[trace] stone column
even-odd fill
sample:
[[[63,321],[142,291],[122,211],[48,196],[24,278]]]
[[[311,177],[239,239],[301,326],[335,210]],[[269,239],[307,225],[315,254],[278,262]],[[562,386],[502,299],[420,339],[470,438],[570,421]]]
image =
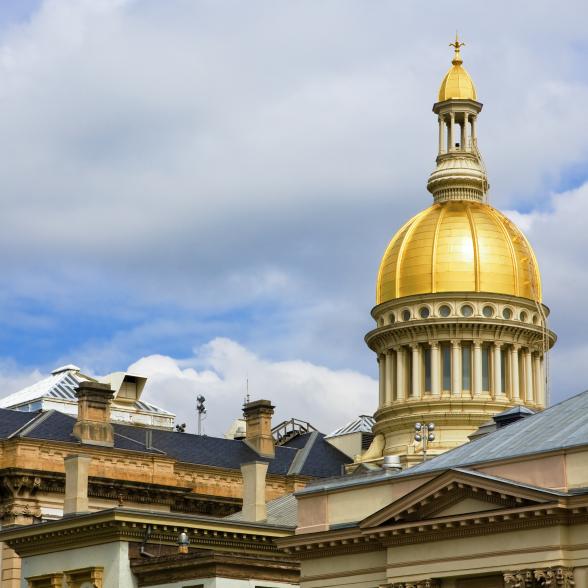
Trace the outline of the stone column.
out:
[[[548,403],[547,394],[547,385],[545,367],[545,357],[546,356],[542,355],[540,360],[541,380],[542,384],[541,393],[542,402],[541,403],[543,407],[547,407],[547,401]]]
[[[501,397],[504,395],[504,390],[502,390],[502,377],[501,352],[502,342],[495,342],[494,347],[493,370],[493,394],[494,398]]]
[[[385,403],[385,396],[386,374],[386,369],[385,354],[379,354],[377,358],[378,365],[379,371],[379,406],[383,407]]]
[[[394,399],[395,366],[395,358],[392,351],[388,350],[385,355],[386,375],[386,379],[384,399],[384,403],[387,405],[392,403]]]
[[[445,122],[442,116],[438,116],[439,126],[439,154],[445,153],[446,149],[445,140]]]
[[[461,359],[461,344],[459,340],[451,340],[452,347],[451,370],[451,391],[453,396],[461,396],[462,392],[462,382]]]
[[[534,381],[534,400],[537,405],[543,405],[542,399],[543,395],[542,392],[543,388],[543,384],[541,372],[541,358],[539,352],[533,355]]]
[[[416,343],[411,345],[412,353],[412,384],[411,397],[416,398],[420,398],[421,394],[421,349],[420,344]]]
[[[440,347],[438,341],[433,341],[430,343],[431,347],[431,391],[432,395],[440,396],[441,392],[441,374],[440,351]]]
[[[533,403],[534,399],[533,392],[533,384],[532,363],[532,359],[531,352],[528,348],[524,350],[525,382],[525,399],[527,403]]]
[[[482,341],[478,340],[473,340],[473,393],[474,397],[480,396],[482,393]]]
[[[398,347],[395,349],[396,353],[396,371],[397,383],[396,388],[397,392],[396,396],[399,401],[405,400],[405,351],[403,347]]]
[[[477,117],[476,115],[472,115],[471,118],[471,131],[472,149],[476,141],[477,137],[476,125]]]
[[[454,149],[454,131],[455,117],[453,111],[452,113],[451,111],[450,116],[448,131],[448,140],[449,146],[448,151],[453,151]]]
[[[467,138],[467,125],[468,115],[464,113],[464,120],[461,126],[460,145],[460,146],[462,150],[466,150],[467,146],[466,144]]]
[[[511,380],[511,398],[516,401],[520,399],[519,371],[519,366],[518,355],[519,345],[513,345],[510,350]]]

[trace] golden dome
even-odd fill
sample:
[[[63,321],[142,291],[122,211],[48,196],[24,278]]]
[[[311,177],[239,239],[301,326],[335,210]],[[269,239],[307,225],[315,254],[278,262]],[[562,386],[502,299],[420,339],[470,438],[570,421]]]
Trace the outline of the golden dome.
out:
[[[442,82],[439,90],[438,101],[442,102],[449,99],[464,99],[477,100],[476,90],[473,82],[469,74],[462,65],[463,61],[460,54],[460,47],[464,45],[458,41],[457,36],[455,43],[451,44],[455,49],[455,53],[452,62],[452,66],[447,73]]]
[[[456,200],[437,203],[416,215],[401,228],[390,242],[381,262],[377,282],[377,304],[405,296],[443,292],[483,292],[503,294],[541,301],[541,282],[539,269],[532,248],[519,228],[496,209],[484,203],[472,201]]]

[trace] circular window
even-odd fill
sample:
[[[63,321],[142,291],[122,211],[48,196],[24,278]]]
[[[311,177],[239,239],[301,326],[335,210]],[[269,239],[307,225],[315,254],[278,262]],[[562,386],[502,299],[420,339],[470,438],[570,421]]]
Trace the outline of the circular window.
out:
[[[439,309],[439,314],[440,316],[445,318],[450,316],[451,312],[451,311],[450,307],[446,305],[442,305]]]
[[[424,306],[419,309],[419,314],[422,319],[425,319],[429,317],[430,315],[430,311],[428,307],[427,307]]]
[[[389,320],[390,324],[394,324],[396,319],[394,313],[390,313],[389,318]]]
[[[489,318],[493,317],[494,315],[494,308],[488,305],[483,308],[483,313],[484,317]]]
[[[525,311],[521,311],[519,317],[521,321],[526,322],[528,318],[528,316],[526,312]]]
[[[411,316],[411,314],[410,310],[407,309],[402,312],[402,318],[405,322],[406,321],[410,320]]]
[[[509,308],[504,308],[502,314],[503,318],[507,320],[510,320],[512,317],[512,310]]]
[[[471,317],[473,314],[473,308],[469,305],[465,305],[460,308],[462,316],[467,317]]]

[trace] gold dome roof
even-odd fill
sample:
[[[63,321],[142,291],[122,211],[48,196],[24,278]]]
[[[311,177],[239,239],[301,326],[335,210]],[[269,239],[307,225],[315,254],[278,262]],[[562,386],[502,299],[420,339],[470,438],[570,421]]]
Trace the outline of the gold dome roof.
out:
[[[460,54],[460,47],[464,45],[458,41],[457,36],[455,43],[451,44],[455,49],[455,53],[452,62],[452,66],[444,77],[439,90],[438,101],[441,102],[451,99],[464,99],[477,100],[476,90],[473,82],[469,74],[462,65],[463,61]]]
[[[511,295],[541,302],[541,282],[539,269],[532,248],[519,228],[496,209],[484,203],[472,201],[457,200],[437,203],[416,215],[401,228],[390,242],[381,262],[377,282],[377,304],[401,297],[413,295],[443,292],[484,292]]]

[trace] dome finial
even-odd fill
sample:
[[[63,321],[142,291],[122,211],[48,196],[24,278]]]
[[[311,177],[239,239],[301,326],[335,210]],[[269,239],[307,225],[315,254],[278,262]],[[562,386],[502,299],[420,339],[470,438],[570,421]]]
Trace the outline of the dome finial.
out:
[[[459,41],[458,33],[456,30],[456,37],[454,42],[449,44],[449,46],[454,47],[454,52],[455,50],[454,56],[452,60],[452,65],[461,65],[463,62],[460,52],[460,48],[466,44]]]

